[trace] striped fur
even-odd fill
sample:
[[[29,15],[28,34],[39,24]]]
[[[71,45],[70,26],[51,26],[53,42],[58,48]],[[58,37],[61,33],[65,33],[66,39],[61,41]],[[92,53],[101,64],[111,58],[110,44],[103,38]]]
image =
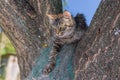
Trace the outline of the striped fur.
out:
[[[44,70],[42,71],[46,74],[50,73],[54,68],[56,63],[56,59],[57,53],[59,53],[60,52],[63,45],[66,44],[70,44],[78,41],[82,38],[81,37],[86,30],[87,29],[87,25],[85,21],[84,15],[82,14],[77,14],[75,18],[72,17],[70,13],[71,12],[65,11],[63,12],[65,13],[58,15],[48,15],[49,19],[50,17],[50,22],[53,27],[54,25],[54,38],[52,48],[50,52],[49,60],[49,64],[47,65],[46,66]]]

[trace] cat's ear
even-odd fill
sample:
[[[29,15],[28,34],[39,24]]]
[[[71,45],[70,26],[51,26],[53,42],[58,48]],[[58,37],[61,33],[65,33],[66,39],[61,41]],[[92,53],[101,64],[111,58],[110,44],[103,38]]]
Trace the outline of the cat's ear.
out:
[[[47,15],[49,19],[53,20],[56,19],[57,15],[47,14],[45,15]]]
[[[64,11],[63,14],[64,17],[71,19],[72,17],[70,12],[68,11]]]
[[[55,20],[57,17],[57,15],[50,14],[46,14],[49,19],[50,24],[52,24],[53,25],[55,21]]]

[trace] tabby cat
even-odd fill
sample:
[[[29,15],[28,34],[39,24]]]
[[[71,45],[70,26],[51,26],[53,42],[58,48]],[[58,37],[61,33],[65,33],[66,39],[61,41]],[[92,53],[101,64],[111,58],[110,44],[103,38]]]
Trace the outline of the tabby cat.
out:
[[[56,58],[58,51],[59,53],[61,49],[64,44],[68,44],[76,42],[80,40],[81,38],[81,37],[85,31],[86,31],[87,27],[84,16],[83,14],[77,14],[75,18],[72,17],[70,12],[66,11],[64,11],[63,14],[53,15],[47,14],[48,18],[49,17],[51,25],[54,27],[54,38],[52,48],[50,52],[49,60],[49,64],[45,66],[45,68],[43,70],[44,73],[47,74],[51,72],[54,68],[56,63]]]

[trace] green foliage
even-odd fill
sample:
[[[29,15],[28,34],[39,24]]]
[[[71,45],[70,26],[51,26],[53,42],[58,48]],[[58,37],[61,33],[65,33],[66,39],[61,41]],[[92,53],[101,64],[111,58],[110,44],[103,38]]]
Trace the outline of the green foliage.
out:
[[[15,54],[16,52],[13,46],[10,41],[3,32],[1,33],[0,34],[0,55],[6,55],[7,53],[11,53]]]
[[[5,74],[5,66],[2,66],[1,60],[1,56],[4,55],[6,55],[10,53],[11,54],[12,53],[13,54],[17,53],[16,52],[13,46],[10,41],[3,32],[1,33],[0,34],[0,80],[4,80]]]

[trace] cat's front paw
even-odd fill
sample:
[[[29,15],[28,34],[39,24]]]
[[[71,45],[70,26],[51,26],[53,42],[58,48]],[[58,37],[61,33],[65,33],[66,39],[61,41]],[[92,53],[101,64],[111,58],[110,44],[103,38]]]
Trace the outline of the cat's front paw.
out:
[[[47,64],[43,70],[44,75],[45,74],[48,74],[54,69],[55,65],[55,63],[53,62],[49,62],[51,63]]]

